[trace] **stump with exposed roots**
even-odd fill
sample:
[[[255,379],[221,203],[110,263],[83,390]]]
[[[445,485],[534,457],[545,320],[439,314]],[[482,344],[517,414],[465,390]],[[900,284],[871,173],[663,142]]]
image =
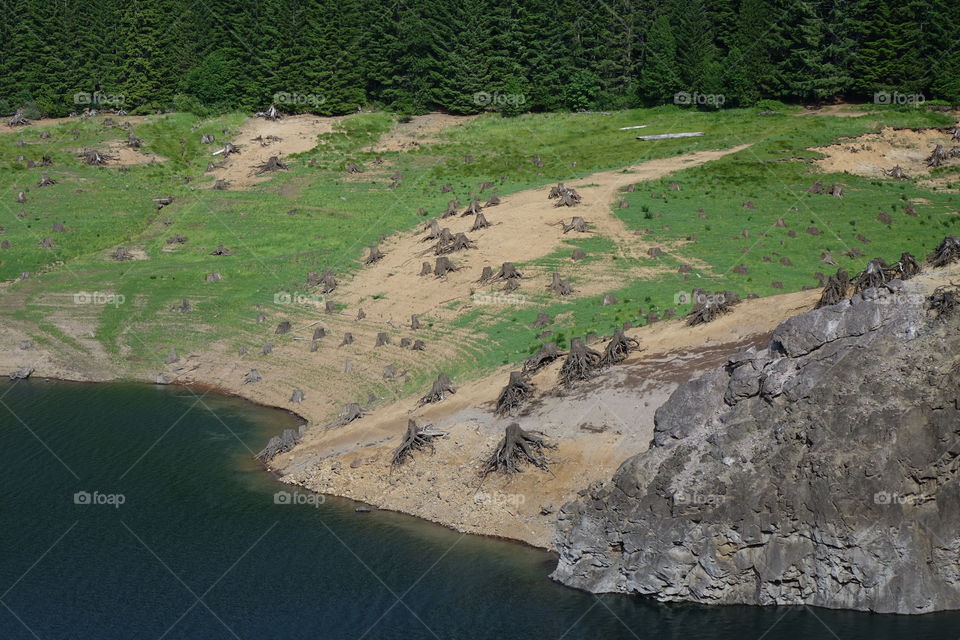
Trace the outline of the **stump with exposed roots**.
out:
[[[456,389],[447,375],[441,372],[432,385],[431,390],[418,400],[418,407],[427,404],[437,403],[443,400],[448,396],[456,393]]]
[[[441,230],[437,221],[433,220],[428,223],[425,227],[426,232],[425,236],[421,239],[421,243],[422,242],[439,239],[441,235]]]
[[[479,199],[474,198],[468,206],[460,216],[465,216],[476,215],[482,212],[482,207],[480,204]]]
[[[511,414],[517,409],[532,395],[533,389],[525,379],[522,371],[514,371],[510,373],[508,383],[501,391],[498,397],[495,411],[496,415],[502,416]]]
[[[832,184],[829,190],[829,194],[837,198],[842,199],[844,194],[843,193],[843,189],[842,185],[838,184]]]
[[[491,225],[482,212],[478,212],[471,227],[470,231],[477,231],[486,228],[490,227]]]
[[[484,207],[489,207],[498,205],[501,203],[501,199],[497,195],[493,194],[495,195],[491,195],[484,205]]]
[[[538,371],[547,365],[567,354],[559,351],[555,342],[546,342],[541,345],[540,350],[526,359],[523,364],[523,373],[530,375]]]
[[[262,381],[262,376],[257,369],[252,369],[244,376],[244,384],[254,383]]]
[[[364,264],[367,265],[373,264],[384,258],[385,256],[376,244],[369,247],[369,254],[365,260],[364,259]]]
[[[42,174],[40,179],[38,183],[38,187],[43,187],[56,185],[57,181],[53,179],[47,174]]]
[[[552,187],[548,195],[548,199],[555,199],[558,201],[553,205],[557,207],[564,206],[574,207],[581,202],[581,196],[573,189],[569,188],[563,183],[558,183],[556,186]]]
[[[477,283],[483,284],[491,281],[493,277],[493,272],[492,268],[488,265],[483,268],[480,278],[477,281]]]
[[[614,333],[610,341],[607,345],[602,356],[601,366],[609,366],[623,362],[631,351],[639,348],[639,342],[635,339],[627,337],[622,329],[617,329]]]
[[[111,253],[111,258],[117,261],[125,261],[132,260],[134,257],[130,251],[124,246],[119,246]]]
[[[327,427],[339,427],[344,426],[364,416],[365,412],[363,408],[357,403],[347,403],[341,407],[336,420],[330,423]]]
[[[460,270],[445,255],[437,258],[433,272],[436,277],[445,277],[448,273]]]
[[[7,124],[10,127],[28,126],[31,122],[25,117],[23,108],[19,108],[8,121]]]
[[[739,296],[730,291],[724,291],[711,294],[699,289],[694,292],[695,296],[695,302],[694,307],[687,317],[687,326],[694,326],[711,322],[730,311],[732,307],[740,302]]]
[[[268,160],[254,167],[254,175],[261,175],[265,173],[278,171],[279,170],[287,170],[288,166],[279,160],[277,156],[270,156]]]
[[[432,453],[436,450],[433,442],[436,438],[446,436],[446,432],[435,430],[432,424],[418,426],[413,419],[408,419],[408,424],[406,432],[400,444],[394,451],[391,462],[391,467],[398,467],[413,458],[413,452],[422,451],[428,448]]]
[[[83,163],[90,166],[102,166],[106,165],[108,161],[112,159],[112,156],[94,149],[85,149],[79,156]]]
[[[571,295],[574,290],[568,281],[562,280],[558,272],[553,272],[552,277],[551,284],[546,287],[549,290],[559,296],[564,296]]]
[[[602,354],[588,347],[582,338],[572,338],[570,350],[560,370],[559,377],[561,383],[568,387],[577,382],[588,379],[593,376],[602,363]]]
[[[824,194],[824,184],[820,181],[816,181],[815,183],[806,189],[806,193],[817,194]]]
[[[942,144],[937,144],[929,156],[925,160],[927,166],[933,168],[940,167],[947,158],[947,154]]]
[[[818,308],[839,303],[848,297],[851,285],[850,279],[846,271],[842,269],[838,269],[836,273],[827,278],[821,297],[816,306]]]
[[[935,314],[936,318],[942,320],[953,314],[960,306],[960,291],[954,286],[939,286],[929,298],[929,303],[930,309]]]
[[[569,224],[561,222],[564,234],[572,231],[584,233],[589,233],[588,223],[580,216],[574,216]]]
[[[950,235],[944,238],[927,258],[928,262],[933,266],[938,268],[946,266],[960,259],[960,238]]]
[[[442,255],[475,248],[477,244],[470,240],[463,232],[459,232],[447,241],[441,240],[434,245],[433,249],[436,255]]]
[[[321,294],[328,294],[335,290],[338,284],[330,269],[325,269],[319,279],[319,283],[321,286]]]
[[[870,260],[865,269],[852,279],[854,293],[859,293],[869,288],[876,288],[885,285],[893,276],[890,266],[881,258],[875,258]]]
[[[906,179],[907,177],[903,170],[899,165],[896,165],[890,169],[882,171],[886,176],[897,179]]]
[[[483,477],[493,472],[514,473],[523,472],[522,465],[531,464],[540,469],[549,471],[549,461],[544,454],[544,449],[557,447],[544,441],[542,432],[528,432],[520,428],[519,423],[513,422],[506,427],[504,436],[493,453],[486,462],[482,471]]]

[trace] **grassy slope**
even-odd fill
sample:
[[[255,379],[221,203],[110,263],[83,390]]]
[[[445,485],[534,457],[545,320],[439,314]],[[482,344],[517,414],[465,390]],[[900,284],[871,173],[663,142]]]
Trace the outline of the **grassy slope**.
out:
[[[521,307],[484,306],[463,315],[457,325],[474,327],[478,338],[454,367],[459,373],[476,372],[522,357],[538,346],[538,338],[529,326],[538,311],[565,315],[556,339],[592,332],[604,333],[626,320],[639,324],[638,308],[660,311],[673,306],[674,294],[693,285],[764,295],[776,292],[769,283],[779,279],[787,291],[815,284],[812,273],[829,269],[818,260],[826,249],[852,272],[874,255],[895,258],[902,249],[921,254],[953,227],[959,196],[917,190],[910,182],[870,181],[845,176],[821,176],[848,185],[844,200],[801,193],[814,178],[805,148],[887,124],[946,124],[944,115],[890,111],[865,118],[798,118],[733,111],[708,114],[665,108],[607,114],[557,114],[480,118],[457,129],[441,143],[406,153],[380,153],[388,162],[383,169],[347,178],[343,170],[347,161],[368,162],[375,156],[366,150],[393,122],[385,114],[363,114],[346,119],[338,132],[323,136],[319,148],[291,159],[291,169],[249,191],[212,191],[203,173],[211,149],[198,145],[199,134],[238,126],[240,115],[202,121],[185,114],[158,116],[134,127],[149,149],[171,161],[119,170],[83,167],[74,155],[79,148],[126,136],[126,131],[103,128],[101,119],[53,126],[51,139],[41,140],[37,128],[0,136],[0,191],[4,200],[0,215],[12,248],[0,254],[0,278],[8,281],[23,271],[47,272],[12,286],[25,297],[25,306],[1,311],[35,323],[38,341],[65,339],[45,318],[51,311],[51,294],[111,290],[125,295],[126,304],[98,309],[97,336],[115,357],[131,356],[153,367],[173,339],[184,350],[200,348],[215,335],[241,345],[262,342],[262,331],[250,322],[257,308],[307,318],[316,312],[274,305],[276,293],[305,292],[306,272],[330,267],[340,275],[358,267],[363,248],[382,235],[419,224],[418,207],[436,215],[453,196],[465,202],[480,181],[496,181],[501,194],[670,155],[753,142],[751,149],[624,194],[631,207],[615,211],[632,229],[651,229],[647,239],[668,243],[695,234],[699,240],[660,260],[674,266],[691,256],[712,267],[691,283],[678,274],[651,281],[624,282],[616,305],[602,308],[595,297],[561,302],[533,293]],[[618,127],[650,122],[644,133],[686,130],[706,130],[705,137],[643,144]],[[574,239],[596,260],[609,260],[611,271],[633,265],[617,264],[609,238]],[[119,244],[145,249],[151,260],[116,264],[104,257]],[[32,170],[12,160],[19,153],[35,159],[50,153],[56,166]],[[902,215],[905,198],[927,197],[917,219]],[[187,316],[168,311],[183,298],[190,298],[197,311]],[[189,241],[176,251],[165,251],[166,237],[181,232]],[[174,194],[176,202],[158,213],[150,197]],[[44,170],[60,182],[54,187],[39,189],[34,186]],[[881,208],[895,216],[890,229],[874,220]],[[858,260],[845,259],[842,252],[857,245],[868,255]],[[208,253],[220,243],[232,248],[234,256],[212,257]],[[16,190],[29,186],[27,205],[12,204]],[[38,248],[40,238],[50,235],[57,244],[53,250]],[[225,280],[207,285],[204,275],[219,270]],[[68,234],[49,233],[54,221],[68,225]],[[403,175],[398,189],[387,188],[394,171]],[[813,224],[825,232],[816,238],[802,231]],[[748,275],[730,274],[731,267],[746,264]],[[566,253],[539,261],[547,265],[566,259]],[[853,240],[858,232],[872,240],[868,247]],[[667,188],[673,178],[683,183],[680,193]],[[744,200],[756,202],[756,212],[741,209]],[[788,228],[771,227],[779,216],[788,221]],[[545,164],[539,170],[529,159],[538,154]],[[440,194],[440,184],[453,185],[453,194]],[[794,267],[778,265],[781,256],[789,257]],[[667,199],[651,199],[650,193],[667,193]],[[708,213],[706,221],[696,217],[697,208]]]

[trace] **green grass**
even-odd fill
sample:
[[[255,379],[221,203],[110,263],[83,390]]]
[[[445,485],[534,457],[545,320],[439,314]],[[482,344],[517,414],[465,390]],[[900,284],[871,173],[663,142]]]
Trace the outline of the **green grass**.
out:
[[[465,377],[523,358],[538,347],[540,331],[529,328],[539,311],[558,316],[551,338],[565,344],[571,336],[607,332],[626,321],[642,325],[640,310],[660,313],[673,306],[676,293],[696,286],[764,295],[816,285],[812,274],[831,270],[820,262],[820,252],[829,250],[840,265],[854,272],[874,255],[892,259],[905,249],[922,256],[946,233],[956,233],[958,194],[920,189],[913,182],[874,181],[846,176],[815,176],[807,148],[889,125],[947,124],[947,117],[931,112],[887,110],[861,118],[796,117],[740,109],[707,114],[666,107],[604,114],[535,114],[508,119],[485,115],[443,134],[439,142],[407,152],[373,153],[370,148],[393,123],[393,117],[378,112],[345,118],[336,132],[321,136],[317,149],[286,159],[292,168],[246,191],[212,191],[204,172],[211,149],[198,143],[201,132],[213,133],[220,140],[243,121],[239,114],[204,120],[185,114],[153,116],[133,128],[149,150],[168,161],[120,170],[83,166],[75,152],[127,137],[121,128],[104,128],[101,118],[49,127],[51,138],[41,139],[39,127],[0,136],[0,188],[4,235],[12,248],[0,252],[0,279],[12,280],[25,270],[34,275],[9,290],[23,300],[1,314],[38,325],[38,333],[77,347],[48,321],[51,293],[107,291],[124,295],[125,304],[98,309],[96,334],[113,358],[135,357],[152,367],[173,341],[184,351],[201,348],[216,337],[234,345],[263,343],[263,330],[251,322],[258,306],[271,314],[277,293],[306,293],[306,273],[331,268],[342,278],[359,267],[364,248],[384,235],[423,224],[418,207],[436,216],[454,196],[466,203],[482,180],[495,182],[500,195],[561,180],[575,182],[593,173],[697,150],[754,143],[749,150],[646,184],[623,196],[631,206],[614,211],[630,229],[649,230],[648,241],[679,247],[658,260],[621,258],[611,238],[565,238],[565,247],[530,266],[564,270],[574,247],[580,246],[589,256],[579,265],[603,265],[612,274],[638,267],[664,265],[665,275],[655,280],[623,280],[614,306],[600,307],[599,296],[559,301],[544,292],[522,290],[524,304],[474,306],[450,325],[431,328],[439,336],[468,327],[475,337],[454,360],[411,373],[411,385],[425,381],[442,365]],[[847,184],[844,200],[802,193],[814,179]],[[636,142],[635,134],[704,130],[705,137],[655,142]],[[120,244],[145,250],[150,260],[116,263],[105,256]],[[676,267],[689,259],[708,266],[686,280]],[[50,154],[53,167],[27,169],[16,155],[35,160]],[[914,219],[903,214],[907,198],[928,199]],[[150,198],[171,194],[176,202],[158,212]],[[196,311],[186,316],[169,310],[187,297]],[[363,163],[367,171],[349,178],[343,171],[348,162]],[[286,306],[284,316],[307,319],[314,311]],[[170,252],[165,239],[179,232],[188,242]],[[59,184],[37,189],[40,174],[49,173]],[[220,243],[235,253],[221,258],[208,255]],[[895,218],[889,228],[875,220],[881,209]],[[851,260],[842,254],[856,246],[867,255]],[[20,189],[27,190],[27,205],[12,201]],[[222,282],[204,282],[212,270],[223,274]],[[54,238],[53,250],[38,247],[45,236]],[[824,233],[814,238],[803,231],[815,225]],[[54,222],[64,223],[68,233],[52,233]],[[757,203],[756,212],[740,208],[746,199]],[[387,161],[381,168],[368,165],[376,155]],[[742,262],[749,271],[743,276],[730,271]],[[398,188],[389,189],[392,174],[401,174]],[[648,123],[639,133],[618,128]],[[683,185],[679,193],[668,189],[674,179]],[[855,240],[859,232],[872,241],[868,246]],[[787,228],[772,226],[783,217]],[[778,264],[786,256],[794,267]]]

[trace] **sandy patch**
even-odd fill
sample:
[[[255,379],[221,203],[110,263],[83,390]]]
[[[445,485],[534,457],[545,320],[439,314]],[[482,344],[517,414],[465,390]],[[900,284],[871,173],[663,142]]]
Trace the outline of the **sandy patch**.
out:
[[[575,207],[558,207],[547,197],[549,186],[504,196],[502,204],[484,209],[484,215],[493,226],[476,232],[469,232],[474,216],[458,216],[439,220],[440,227],[449,227],[452,233],[465,232],[478,248],[453,254],[449,257],[459,270],[442,278],[420,275],[422,262],[434,263],[436,257],[430,249],[432,243],[422,241],[423,233],[406,233],[391,237],[380,247],[387,256],[373,265],[364,268],[335,295],[336,299],[354,308],[362,301],[368,315],[384,321],[406,322],[411,314],[431,313],[434,317],[449,318],[467,309],[475,292],[500,287],[480,287],[476,282],[484,266],[490,265],[496,271],[503,262],[521,263],[544,257],[563,247],[566,240],[587,235],[600,235],[613,239],[619,256],[642,259],[647,257],[647,250],[655,246],[664,247],[663,243],[652,243],[628,230],[611,208],[621,188],[633,183],[658,178],[681,169],[701,164],[744,149],[748,144],[729,149],[696,152],[670,158],[654,160],[627,169],[598,173],[570,183],[582,195],[582,203]],[[542,293],[549,282],[549,274],[530,270],[516,293],[534,292]],[[564,233],[559,223],[571,220],[572,216],[582,216],[592,225],[591,234]],[[662,272],[656,266],[625,273],[623,277],[650,277]],[[579,271],[588,279],[591,266]],[[462,303],[457,309],[447,308],[455,301]],[[594,266],[602,276],[603,264]]]
[[[898,164],[909,178],[929,175],[930,170],[925,161],[937,144],[942,144],[947,151],[958,143],[942,130],[934,128],[916,130],[885,127],[878,133],[867,134],[835,144],[811,149],[827,156],[814,162],[825,172],[842,172],[869,177],[886,177],[883,172]],[[960,158],[946,160],[943,166],[960,166]]]
[[[333,132],[334,125],[343,118],[337,117],[323,117],[311,115],[286,116],[275,121],[252,117],[246,120],[232,141],[241,151],[225,160],[219,156],[211,156],[210,161],[219,167],[209,173],[215,179],[227,180],[230,188],[246,188],[269,179],[272,174],[254,175],[255,167],[275,156],[282,160],[288,155],[308,151],[318,146],[318,135]],[[209,146],[211,154],[221,148],[223,140]]]
[[[457,116],[440,113],[431,113],[419,116],[413,116],[409,122],[396,122],[389,132],[380,138],[377,144],[370,148],[370,152],[408,151],[417,147],[439,141],[439,133],[449,128],[459,126],[474,119],[479,116]]]
[[[110,142],[104,150],[110,157],[107,166],[131,166],[157,163],[166,161],[166,158],[142,149],[130,148],[125,140],[116,140]],[[83,149],[77,151],[78,155]]]

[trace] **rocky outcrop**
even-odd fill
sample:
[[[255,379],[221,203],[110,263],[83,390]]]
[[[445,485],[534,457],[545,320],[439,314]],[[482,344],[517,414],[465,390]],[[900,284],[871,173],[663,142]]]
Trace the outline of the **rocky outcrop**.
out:
[[[681,386],[657,412],[651,449],[626,461],[611,481],[591,488],[559,512],[557,581],[590,591],[641,594],[660,600],[724,604],[806,605],[910,614],[960,608],[960,377],[960,314],[937,318],[928,308],[929,284],[893,281],[888,289],[869,289],[849,300],[792,318],[778,326],[767,349],[736,354],[723,368]]]

